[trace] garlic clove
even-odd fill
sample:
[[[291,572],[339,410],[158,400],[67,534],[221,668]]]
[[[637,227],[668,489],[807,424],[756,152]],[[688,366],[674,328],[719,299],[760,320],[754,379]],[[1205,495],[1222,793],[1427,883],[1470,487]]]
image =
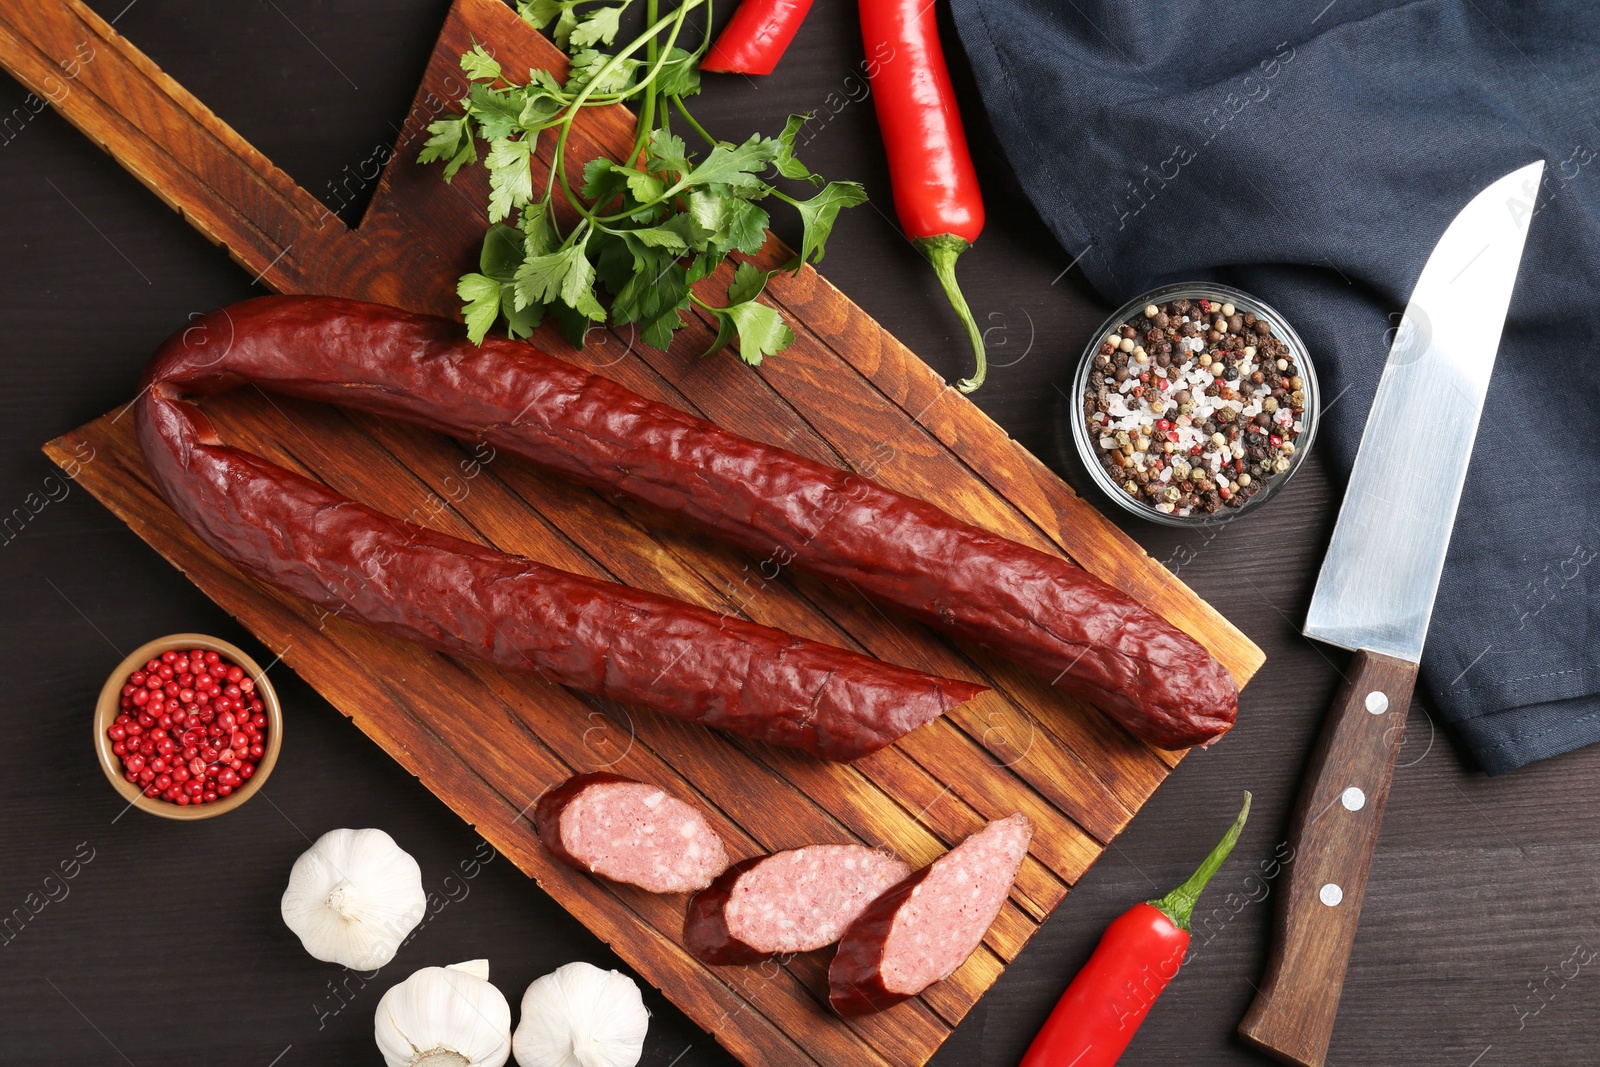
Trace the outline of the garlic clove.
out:
[[[582,961],[568,964],[532,982],[522,997],[521,1018],[512,1041],[516,1060],[520,1067],[632,1067],[639,1062],[650,1018],[636,983],[616,970],[606,971]]]
[[[425,967],[386,992],[379,1002],[375,1017],[375,1040],[389,1067],[503,1067],[511,1053],[511,1010],[505,996],[487,980],[488,961],[478,960],[447,967]]]
[[[284,920],[313,957],[363,972],[386,965],[426,912],[426,899],[417,862],[380,829],[337,829],[324,834],[295,863],[280,905]]]

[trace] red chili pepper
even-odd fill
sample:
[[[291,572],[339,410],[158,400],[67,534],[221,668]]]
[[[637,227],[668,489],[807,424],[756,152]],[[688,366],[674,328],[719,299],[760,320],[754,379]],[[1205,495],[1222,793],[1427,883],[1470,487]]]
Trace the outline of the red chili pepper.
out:
[[[762,75],[770,74],[791,42],[812,5],[812,0],[744,0],[699,65],[708,71]]]
[[[1072,981],[1022,1060],[1019,1067],[1113,1067],[1163,990],[1178,971],[1190,942],[1190,923],[1194,907],[1205,885],[1230,854],[1248,817],[1251,795],[1246,791],[1242,809],[1228,832],[1189,879],[1163,898],[1135,905],[1110,925],[1088,962]]]
[[[955,261],[981,233],[985,217],[981,195],[939,39],[933,0],[861,0],[859,10],[866,55],[888,57],[868,65],[868,77],[888,158],[895,208],[908,238],[929,259],[950,302],[965,326],[976,360],[974,375],[957,383],[963,393],[978,389],[987,373],[983,336],[955,280]]]

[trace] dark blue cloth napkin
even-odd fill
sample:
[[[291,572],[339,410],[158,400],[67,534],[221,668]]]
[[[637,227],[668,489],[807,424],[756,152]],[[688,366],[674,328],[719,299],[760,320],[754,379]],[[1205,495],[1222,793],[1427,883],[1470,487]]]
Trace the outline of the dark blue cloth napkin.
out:
[[[1392,5],[1360,0],[1226,4],[1180,0],[952,0],[956,23],[996,133],[1024,189],[1067,253],[1106,300],[1118,304],[1157,284],[1198,279],[1225,281],[1263,298],[1289,318],[1308,345],[1322,384],[1325,413],[1319,434],[1341,479],[1349,470],[1392,333],[1427,255],[1455,213],[1492,180],[1538,158],[1547,166],[1422,662],[1425,688],[1487,773],[1496,774],[1600,740],[1600,586],[1600,534],[1594,510],[1600,479],[1600,42],[1589,3],[1420,0]]]

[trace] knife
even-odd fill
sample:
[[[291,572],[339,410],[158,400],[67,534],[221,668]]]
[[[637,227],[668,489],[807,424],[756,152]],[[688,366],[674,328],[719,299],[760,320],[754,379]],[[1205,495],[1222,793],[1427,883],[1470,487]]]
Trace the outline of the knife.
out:
[[[1542,177],[1542,160],[1505,175],[1475,196],[1448,226],[1424,265],[1389,352],[1304,627],[1305,636],[1354,651],[1314,752],[1291,821],[1292,861],[1287,865],[1268,963],[1256,996],[1238,1028],[1242,1038],[1285,1063],[1324,1067],[1384,807],[1480,416]]]

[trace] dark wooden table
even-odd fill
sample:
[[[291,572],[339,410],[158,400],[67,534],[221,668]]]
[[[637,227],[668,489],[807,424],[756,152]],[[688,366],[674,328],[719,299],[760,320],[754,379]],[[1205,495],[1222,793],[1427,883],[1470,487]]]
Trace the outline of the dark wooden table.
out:
[[[256,643],[84,492],[61,479],[37,446],[125,400],[149,351],[189,315],[253,294],[252,280],[48,109],[0,77],[0,299],[7,339],[1,392],[6,446],[0,457],[0,581],[5,589],[0,762],[0,1063],[376,1064],[371,1016],[384,987],[415,967],[486,956],[513,1003],[531,979],[573,958],[620,967],[609,951],[503,859],[473,867],[482,840],[290,673],[276,675],[287,718],[285,755],[263,797],[226,818],[189,826],[129,813],[101,776],[90,747],[89,714],[100,683],[125,651],[156,635],[191,629]],[[1492,782],[1472,770],[1425,709],[1413,710],[1330,1057],[1333,1063],[1450,1067],[1591,1062],[1600,1033],[1600,978],[1565,962],[1600,944],[1594,906],[1600,820],[1586,787],[1600,774],[1600,749],[1577,753]],[[1264,647],[1269,662],[1245,695],[1239,727],[1218,747],[1189,757],[936,1057],[938,1065],[1011,1065],[1111,917],[1183,878],[1235,810],[1241,787],[1255,791],[1254,815],[1235,855],[1206,898],[1199,950],[1133,1043],[1125,1064],[1264,1063],[1232,1035],[1261,967],[1274,886],[1259,873],[1279,849],[1299,773],[1345,657],[1302,640],[1297,631],[1337,500],[1314,454],[1295,484],[1263,515],[1205,539],[1130,522],[1130,531]],[[290,174],[353,222],[411,95],[446,5],[440,0],[95,0],[102,14]],[[846,217],[831,241],[825,273],[949,378],[965,372],[966,346],[929,273],[896,230],[850,5],[821,0],[778,74],[765,80],[721,79],[708,86],[699,114],[726,137],[775,129],[792,110],[819,113],[803,158],[828,175],[863,180],[874,200]],[[991,211],[988,230],[961,268],[968,295],[988,331],[993,370],[977,402],[1083,492],[1094,492],[1057,438],[1061,383],[1104,309],[1028,208],[990,144],[975,93],[957,71]],[[420,862],[437,910],[395,964],[370,985],[309,958],[279,920],[278,902],[290,864],[315,836],[333,827],[370,825],[388,828]],[[727,1054],[651,989],[645,1065],[728,1064]]]

